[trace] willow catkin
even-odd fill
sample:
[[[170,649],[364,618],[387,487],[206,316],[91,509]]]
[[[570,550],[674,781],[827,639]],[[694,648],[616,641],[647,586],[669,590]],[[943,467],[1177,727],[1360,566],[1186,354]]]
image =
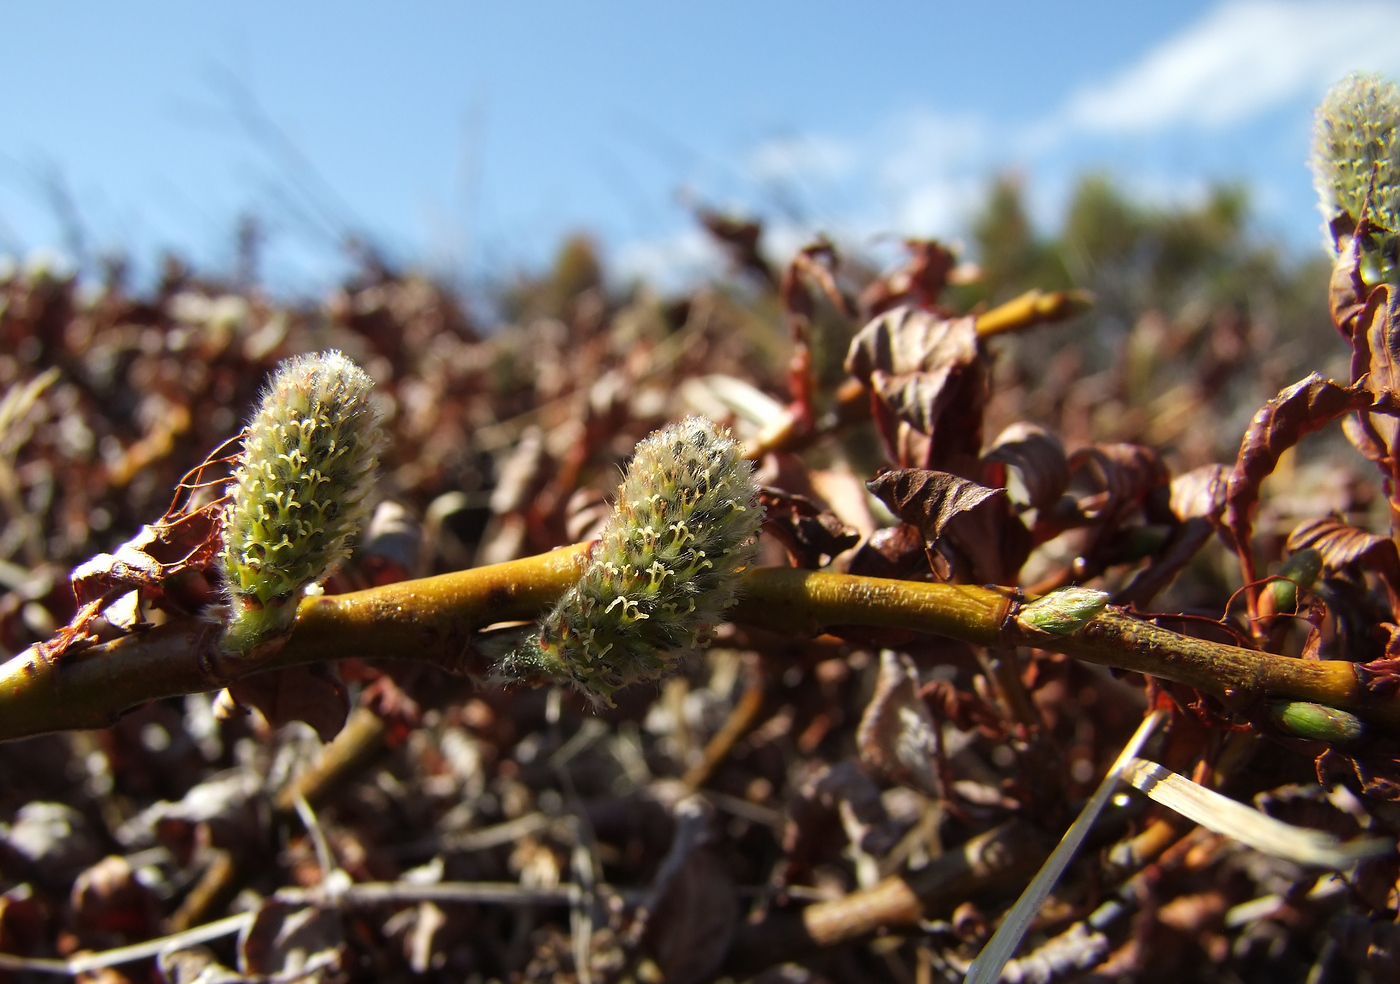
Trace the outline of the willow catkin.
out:
[[[750,463],[743,459],[739,443],[705,417],[689,417],[652,434],[638,445],[609,518],[581,577],[544,620],[539,631],[503,662],[507,676],[527,679],[566,678],[597,703],[611,704],[613,692],[632,683],[659,679],[673,664],[700,649],[734,597],[738,574],[753,562],[762,514]]]
[[[333,351],[295,357],[284,362],[273,376],[250,423],[223,516],[222,565],[229,606],[228,621],[220,646],[227,652],[248,653],[288,632],[295,618],[298,597],[306,587],[323,579],[333,563],[348,553],[348,545],[364,519],[383,440],[378,411],[370,399],[372,379],[343,354]]]
[[[1381,232],[1367,240],[1370,280],[1392,279],[1397,235],[1400,230],[1400,95],[1395,83],[1379,75],[1359,73],[1346,77],[1329,91],[1316,111],[1311,164],[1329,246],[1335,251],[1341,248],[1327,228],[1340,215],[1346,215],[1352,225],[1360,222],[1364,214]]]

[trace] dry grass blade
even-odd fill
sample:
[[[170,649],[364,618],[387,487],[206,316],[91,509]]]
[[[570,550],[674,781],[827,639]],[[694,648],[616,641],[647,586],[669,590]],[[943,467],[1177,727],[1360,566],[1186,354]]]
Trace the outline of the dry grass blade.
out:
[[[1031,921],[1069,863],[1073,859],[1089,830],[1107,803],[1124,771],[1136,760],[1136,755],[1165,715],[1160,711],[1153,711],[1144,719],[1096,790],[1038,873],[1005,916],[1000,926],[971,966],[965,979],[966,984],[990,984],[998,979],[1006,963],[1015,953]]]
[[[1300,864],[1337,870],[1348,868],[1359,861],[1394,851],[1394,842],[1383,838],[1364,838],[1346,843],[1327,833],[1288,824],[1198,784],[1151,761],[1136,758],[1124,772],[1124,779],[1158,803],[1214,832],[1234,839],[1264,853]]]

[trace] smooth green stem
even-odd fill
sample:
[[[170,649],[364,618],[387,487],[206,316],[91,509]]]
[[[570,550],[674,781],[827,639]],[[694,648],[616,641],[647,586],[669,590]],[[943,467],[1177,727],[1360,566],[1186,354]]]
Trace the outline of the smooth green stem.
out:
[[[292,665],[353,657],[428,660],[453,669],[473,669],[473,634],[494,622],[533,619],[576,580],[587,543],[526,559],[347,594],[305,599],[287,646],[264,661],[252,661],[216,652],[216,624],[187,618],[44,662],[31,648],[0,667],[0,740],[59,730],[104,727],[132,707],[157,698],[217,689],[240,677]],[[1052,634],[1017,621],[1010,589],[887,580],[791,569],[764,568],[746,572],[732,619],[737,622],[807,635],[842,626],[888,627],[941,635],[976,645],[1035,647],[1192,686],[1239,707],[1265,698],[1310,701],[1346,711],[1393,734],[1400,734],[1400,702],[1364,688],[1352,662],[1303,660],[1187,637],[1109,607],[1069,635]]]

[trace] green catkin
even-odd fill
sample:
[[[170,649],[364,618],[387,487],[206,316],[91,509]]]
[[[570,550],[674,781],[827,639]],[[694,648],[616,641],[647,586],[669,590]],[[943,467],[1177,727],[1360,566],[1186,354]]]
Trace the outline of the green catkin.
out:
[[[273,376],[250,423],[222,519],[223,545],[221,556],[229,610],[221,647],[228,652],[251,654],[285,636],[295,620],[298,600],[305,588],[322,580],[333,563],[348,553],[348,543],[363,522],[383,440],[377,407],[370,401],[372,378],[341,353],[334,351],[295,357],[284,362]]]
[[[612,512],[580,578],[545,619],[538,633],[504,660],[505,675],[523,679],[568,679],[598,704],[611,705],[613,692],[634,682],[658,680],[674,663],[699,650],[733,598],[738,574],[753,562],[762,515],[750,462],[743,459],[739,443],[706,418],[691,417],[654,433],[638,445]]]
[[[1391,81],[1379,75],[1357,73],[1346,77],[1329,91],[1317,111],[1311,164],[1329,246],[1335,251],[1341,247],[1328,230],[1333,220],[1344,213],[1354,225],[1365,215],[1383,231],[1368,243],[1365,254],[1367,280],[1373,283],[1394,278],[1397,237],[1400,227],[1400,120],[1400,91]],[[1365,204],[1370,194],[1369,211]]]

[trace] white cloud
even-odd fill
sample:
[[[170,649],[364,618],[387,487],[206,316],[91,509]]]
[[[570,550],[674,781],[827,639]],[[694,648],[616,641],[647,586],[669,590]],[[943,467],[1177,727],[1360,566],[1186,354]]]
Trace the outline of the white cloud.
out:
[[[1400,5],[1389,2],[1282,2],[1278,0],[1255,0],[1223,5],[1188,30],[1157,47],[1142,60],[1118,76],[1085,89],[1071,97],[1063,117],[1073,128],[1123,134],[1140,134],[1185,125],[1215,128],[1244,120],[1306,94],[1312,97],[1351,70],[1395,71],[1400,65]]]
[[[715,276],[723,270],[723,255],[704,231],[694,226],[689,226],[667,236],[622,243],[610,265],[621,284],[635,281],[647,283],[662,291],[674,291]]]
[[[810,179],[821,181],[837,180],[849,174],[858,163],[858,152],[850,143],[833,137],[818,135],[797,135],[765,141],[747,155],[746,170],[757,181],[780,182]]]
[[[1288,227],[1302,228],[1292,216],[1312,214],[1310,202],[1273,195],[1261,157],[1233,159],[1222,169],[1219,156],[1203,157],[1200,148],[1221,143],[1220,128],[1272,127],[1269,112],[1286,108],[1304,131],[1310,109],[1325,89],[1350,71],[1376,71],[1400,77],[1400,3],[1395,0],[1232,0],[1217,6],[1179,33],[1146,50],[1132,65],[1065,96],[1056,110],[1028,123],[929,108],[898,113],[862,133],[797,133],[761,143],[741,158],[744,187],[731,203],[736,212],[752,211],[765,218],[765,245],[769,256],[779,263],[821,231],[846,244],[870,250],[890,237],[927,236],[949,239],[966,233],[969,221],[984,204],[990,177],[1008,171],[1026,176],[1025,204],[1037,225],[1058,224],[1080,174],[1097,164],[1110,168],[1126,194],[1142,201],[1179,205],[1199,203],[1220,175],[1248,178],[1265,195],[1254,203]],[[629,273],[690,283],[722,267],[719,250],[701,232],[690,232],[625,248],[620,263]],[[802,210],[773,209],[772,184],[800,185]]]

